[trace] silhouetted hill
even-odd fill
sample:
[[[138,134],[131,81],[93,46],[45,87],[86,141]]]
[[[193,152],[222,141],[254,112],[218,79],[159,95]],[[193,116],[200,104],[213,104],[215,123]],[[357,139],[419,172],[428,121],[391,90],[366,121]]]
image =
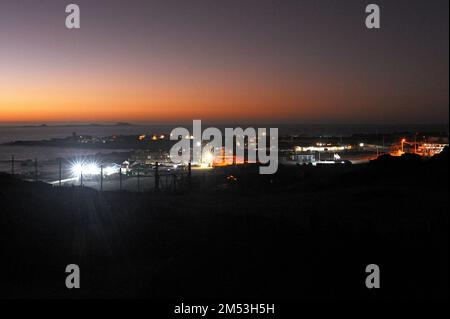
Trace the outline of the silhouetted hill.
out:
[[[394,158],[384,157],[367,165],[343,167],[283,167],[273,176],[258,175],[255,166],[226,168],[210,178],[201,176],[192,181],[192,189],[172,193],[153,193],[99,192],[84,188],[53,188],[18,181],[4,175],[0,176],[1,230],[0,297],[96,297],[193,298],[332,298],[380,299],[401,298],[448,298],[448,170],[443,170],[444,155],[424,162],[414,157]],[[82,289],[69,291],[64,286],[65,266],[71,263],[80,264],[82,275]],[[365,289],[365,266],[372,263],[379,264],[382,275],[382,290]]]

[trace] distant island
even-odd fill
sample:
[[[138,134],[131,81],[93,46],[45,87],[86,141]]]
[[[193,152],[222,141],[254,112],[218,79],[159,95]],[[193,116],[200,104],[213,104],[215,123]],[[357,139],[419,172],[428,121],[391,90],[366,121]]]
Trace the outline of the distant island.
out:
[[[168,150],[174,142],[169,139],[167,134],[132,135],[116,135],[100,137],[99,136],[81,135],[74,133],[72,135],[64,138],[54,138],[46,140],[19,140],[2,144],[0,145],[15,146],[33,146],[56,147],[74,148],[95,149],[163,149]]]
[[[43,123],[44,124],[26,125],[22,125],[12,126],[10,127],[21,128],[39,128],[60,127],[116,127],[133,126],[137,126],[137,125],[126,122],[116,122],[118,123],[108,124],[100,124],[96,123],[82,124],[66,124],[50,125]]]

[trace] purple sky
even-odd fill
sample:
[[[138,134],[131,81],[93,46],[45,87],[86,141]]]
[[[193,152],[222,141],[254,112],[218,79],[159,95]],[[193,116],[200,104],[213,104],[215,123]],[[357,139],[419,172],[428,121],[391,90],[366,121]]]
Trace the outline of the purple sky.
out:
[[[418,1],[405,0],[373,1],[381,6],[381,30],[365,29],[365,6],[372,2],[351,0],[341,1],[322,0],[296,1],[279,0],[175,1],[125,1],[73,0],[81,7],[81,30],[69,30],[64,27],[66,1],[2,0],[0,4],[0,121],[90,120],[173,120],[198,118],[208,120],[250,119],[332,123],[448,123],[449,97],[448,93],[449,13],[448,0]]]

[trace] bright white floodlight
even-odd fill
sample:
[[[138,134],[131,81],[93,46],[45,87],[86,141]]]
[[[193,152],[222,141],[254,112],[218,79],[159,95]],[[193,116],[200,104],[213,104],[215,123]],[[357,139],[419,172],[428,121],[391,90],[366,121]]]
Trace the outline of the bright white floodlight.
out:
[[[71,168],[72,175],[75,177],[80,177],[83,171],[83,165],[80,163],[74,163]]]
[[[208,151],[205,155],[205,162],[209,164],[212,164],[214,160],[214,156],[213,153],[209,152]]]
[[[99,175],[101,170],[99,166],[95,163],[88,163],[83,169],[83,174],[88,175]]]
[[[121,172],[121,166],[116,164],[111,165],[113,166],[109,166],[104,169],[104,175],[109,176],[115,174],[119,174],[117,173]]]
[[[88,176],[99,175],[101,172],[100,166],[97,163],[93,162],[89,163],[81,162],[76,162],[72,164],[71,171],[73,176],[77,178],[79,178],[83,175],[84,176]]]

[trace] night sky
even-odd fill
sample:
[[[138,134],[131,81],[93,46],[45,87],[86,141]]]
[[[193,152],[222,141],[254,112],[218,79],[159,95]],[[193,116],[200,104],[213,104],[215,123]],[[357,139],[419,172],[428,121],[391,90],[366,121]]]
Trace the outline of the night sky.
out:
[[[217,121],[262,121],[332,123],[448,123],[449,97],[449,40],[449,0],[418,1],[404,0],[387,1],[277,0],[236,0],[216,1],[170,0],[152,1],[72,0],[81,7],[81,30],[70,30],[65,27],[65,6],[72,2],[57,0],[0,0],[0,122],[39,121],[126,121],[155,122],[199,119]],[[381,30],[368,30],[365,26],[365,6],[376,2],[381,8]]]

